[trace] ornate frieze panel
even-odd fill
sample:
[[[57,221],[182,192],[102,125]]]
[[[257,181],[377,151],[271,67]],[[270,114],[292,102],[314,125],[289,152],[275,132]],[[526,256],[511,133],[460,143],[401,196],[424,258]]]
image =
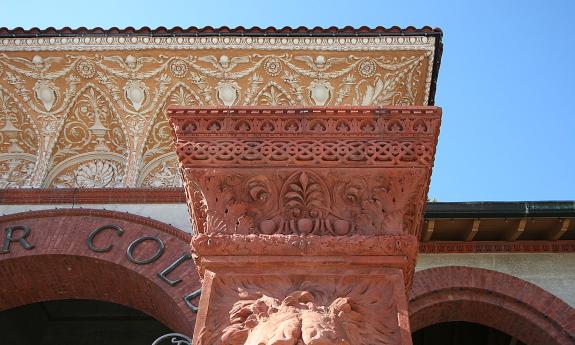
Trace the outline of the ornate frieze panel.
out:
[[[167,107],[171,105],[192,106],[231,106],[254,105],[277,106],[402,105],[425,105],[429,103],[437,37],[415,36],[405,37],[151,37],[94,37],[0,38],[0,87],[17,103],[21,113],[29,116],[28,124],[40,132],[32,137],[36,141],[38,164],[26,171],[27,186],[49,185],[46,179],[71,154],[82,154],[92,152],[114,152],[126,156],[125,175],[120,186],[138,186],[147,178],[142,175],[172,150],[166,116]],[[375,151],[426,150],[421,147],[389,147],[382,143]],[[309,142],[307,151],[318,150],[318,143]],[[272,142],[259,149],[267,150],[281,144]],[[17,145],[22,146],[27,139],[19,136]],[[165,181],[150,181],[150,185],[164,185]]]
[[[45,186],[61,188],[96,188],[119,187],[123,186],[129,152],[126,131],[122,122],[112,105],[113,103],[96,87],[90,84],[78,93],[77,99],[67,113],[66,117],[62,119],[59,134],[52,150],[48,177],[45,181]]]

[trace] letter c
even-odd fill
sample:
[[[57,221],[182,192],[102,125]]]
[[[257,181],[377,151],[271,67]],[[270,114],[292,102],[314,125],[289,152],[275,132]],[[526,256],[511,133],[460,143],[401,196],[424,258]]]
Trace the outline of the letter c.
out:
[[[107,229],[111,229],[115,231],[120,238],[123,235],[124,231],[121,227],[114,225],[105,225],[100,227],[99,227],[92,231],[89,235],[86,241],[87,244],[90,250],[99,253],[103,252],[107,252],[111,250],[113,246],[114,245],[110,244],[106,246],[101,248],[97,248],[94,244],[93,242],[96,235],[103,231]]]

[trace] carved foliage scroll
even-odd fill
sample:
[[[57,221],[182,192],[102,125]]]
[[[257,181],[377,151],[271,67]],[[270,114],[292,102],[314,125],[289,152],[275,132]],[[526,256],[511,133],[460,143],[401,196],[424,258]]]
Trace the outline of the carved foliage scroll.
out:
[[[38,151],[38,143],[39,133],[17,98],[7,92],[0,87],[0,188],[15,188],[29,186],[30,178],[36,162]]]

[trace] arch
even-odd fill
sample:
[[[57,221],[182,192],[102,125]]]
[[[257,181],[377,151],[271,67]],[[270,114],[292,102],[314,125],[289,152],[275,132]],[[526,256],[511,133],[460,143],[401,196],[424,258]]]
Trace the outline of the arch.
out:
[[[529,345],[542,344],[573,344],[575,340],[575,310],[560,299],[533,284],[503,273],[484,269],[456,266],[447,266],[428,269],[415,273],[409,305],[411,331],[414,332],[430,325],[442,322],[459,321],[473,322],[497,329],[510,335]]]
[[[14,214],[0,217],[0,246],[4,246],[7,229],[25,226],[30,230],[26,240],[33,247],[29,248],[18,242],[11,242],[8,252],[0,254],[0,311],[36,302],[66,299],[93,299],[121,304],[144,312],[176,331],[192,336],[196,313],[184,298],[200,288],[200,283],[191,256],[163,275],[169,279],[162,279],[159,274],[189,252],[190,235],[161,222],[134,215],[104,210],[84,209],[55,209]],[[158,238],[165,247],[159,259],[147,264],[141,259],[151,257],[160,247],[157,241],[141,241],[130,258],[127,253],[128,246],[141,237]],[[105,249],[111,245],[110,250],[98,251],[90,248],[87,241],[91,233],[97,228],[112,225],[122,229],[122,234],[108,227],[94,237],[93,244],[95,249]],[[12,237],[22,237],[24,232],[20,232]]]

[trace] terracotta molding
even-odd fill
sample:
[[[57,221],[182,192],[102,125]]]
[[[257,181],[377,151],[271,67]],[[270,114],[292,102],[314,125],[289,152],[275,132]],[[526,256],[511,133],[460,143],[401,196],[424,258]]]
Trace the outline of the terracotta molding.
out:
[[[132,203],[143,204],[168,203],[186,203],[185,194],[183,188],[105,188],[82,189],[77,188],[55,189],[8,189],[0,190],[0,204],[5,205],[30,204],[124,204]]]
[[[241,256],[253,255],[256,250],[260,255],[279,256],[372,256],[393,255],[410,257],[414,259],[417,253],[417,241],[415,237],[410,235],[387,235],[373,236],[354,235],[341,237],[309,235],[257,235],[253,234],[245,235],[198,234],[193,239],[192,244],[196,253],[201,256],[220,256],[224,255]]]
[[[107,210],[93,209],[53,209],[47,210],[31,211],[0,216],[0,224],[16,221],[31,219],[47,218],[65,216],[79,216],[77,217],[87,216],[107,218],[118,219],[149,226],[175,237],[187,243],[191,242],[191,235],[167,224],[150,218],[146,218],[138,215]]]
[[[428,242],[419,244],[419,252],[423,254],[461,253],[543,253],[547,252],[566,253],[571,253],[575,252],[575,240],[545,241],[532,240],[534,241],[516,241],[512,242],[504,241],[489,241],[467,242],[460,241],[440,242]]]

